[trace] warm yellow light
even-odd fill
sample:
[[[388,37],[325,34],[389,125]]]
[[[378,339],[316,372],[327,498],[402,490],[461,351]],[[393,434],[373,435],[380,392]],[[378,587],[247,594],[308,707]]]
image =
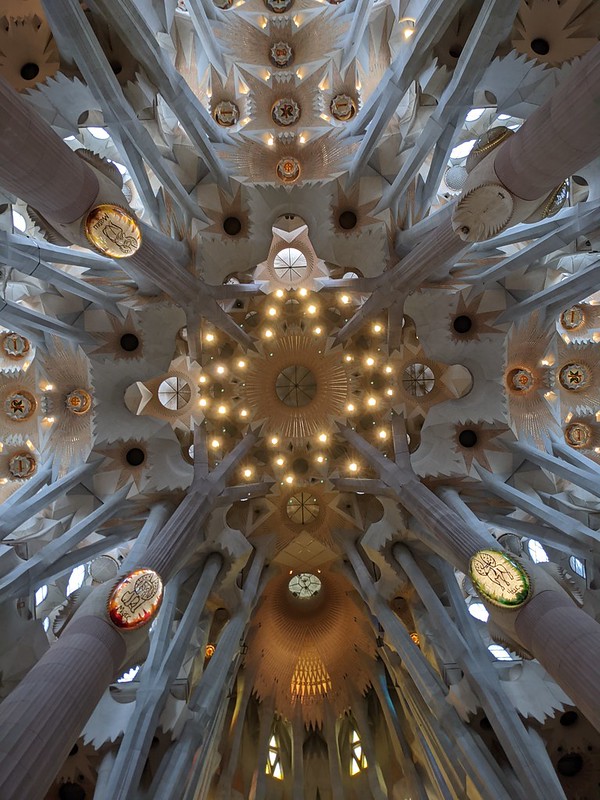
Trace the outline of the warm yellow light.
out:
[[[373,327],[373,331],[376,333],[380,333],[382,331],[382,327],[379,323],[375,323]]]
[[[350,301],[350,297],[347,295],[345,294],[340,297],[341,304],[348,304]]]
[[[317,308],[316,306],[311,304],[308,308],[307,310],[309,314],[313,315],[317,312]]]
[[[273,136],[270,136],[267,141],[268,146],[274,146],[274,140]]]
[[[375,362],[375,359],[372,357],[368,357],[366,360],[367,367],[368,366],[373,366]]]
[[[294,480],[294,477],[291,475],[289,475],[285,477],[285,482],[288,484],[292,484]]]
[[[393,396],[394,392],[395,391],[391,388],[389,388],[386,390],[386,394],[389,396]]]
[[[266,329],[264,332],[264,336],[267,338],[272,338],[273,336],[273,331],[270,329]]]
[[[318,463],[323,463],[324,461],[324,456],[320,455],[316,457],[316,459]]]
[[[252,469],[248,468],[246,468],[245,470],[244,468],[243,474],[245,478],[250,478],[252,475]]]
[[[272,317],[276,316],[277,314],[277,309],[274,307],[270,307],[268,310],[268,315]]]
[[[347,362],[351,362],[353,360],[353,356],[351,354],[347,354],[345,357],[345,361]]]
[[[199,378],[199,383],[203,384],[207,382],[207,378],[205,375],[201,375]]]
[[[408,39],[412,37],[414,33],[415,32],[413,28],[406,28],[403,33],[405,39]]]
[[[221,375],[225,373],[225,368],[223,365],[219,365],[216,369],[217,373]]]
[[[282,457],[278,457],[276,460],[276,464],[279,466],[283,466],[285,462],[283,458]]]
[[[387,374],[391,374],[392,372],[392,367],[388,365],[388,366],[385,367],[385,371]]]
[[[349,464],[349,470],[352,472],[357,472],[358,470],[358,465],[354,462],[353,462]]]
[[[271,438],[271,444],[273,445],[277,445],[279,440],[278,441],[278,437],[275,437],[275,436]]]
[[[49,425],[51,425],[54,423],[55,419],[53,416],[48,416],[50,417],[45,417],[43,418],[43,422]]]
[[[283,298],[284,294],[283,290],[282,289],[278,289],[275,294],[276,294],[276,297],[280,299]]]
[[[318,438],[320,442],[321,442],[325,443],[327,440],[327,436],[325,433],[321,433]]]
[[[373,407],[375,406],[377,402],[375,397],[369,397],[367,401],[368,406]]]
[[[379,431],[379,435],[378,433],[380,439],[384,440],[387,438],[387,434],[388,435],[386,430],[383,429]]]
[[[355,407],[353,403],[349,403],[346,408],[348,412],[353,412],[355,409]]]
[[[299,140],[300,143],[303,144],[306,142],[306,138],[305,135],[300,135]]]
[[[202,397],[199,401],[199,406],[203,408],[205,408],[208,404],[208,403],[207,399],[203,398]]]
[[[237,366],[241,369],[245,368],[246,367],[246,363],[242,358],[240,361],[239,359]]]
[[[248,416],[248,410],[246,409],[242,409],[240,412],[240,416],[245,418],[246,417]]]
[[[43,386],[43,390],[48,392],[53,390],[54,389],[54,385],[50,383],[48,383]]]
[[[319,327],[315,327],[314,329],[314,333],[315,335],[319,335],[322,333],[322,329]]]
[[[305,288],[301,288],[299,291],[299,296],[302,297],[306,297],[308,293],[307,289]]]
[[[217,439],[213,439],[211,443],[212,448],[216,449],[219,448],[220,444],[219,440]]]
[[[222,415],[226,414],[227,410],[226,406],[222,405],[220,405],[217,410],[218,410],[218,413]]]
[[[213,342],[215,339],[215,337],[213,333],[207,333],[205,337],[205,341],[209,342]]]

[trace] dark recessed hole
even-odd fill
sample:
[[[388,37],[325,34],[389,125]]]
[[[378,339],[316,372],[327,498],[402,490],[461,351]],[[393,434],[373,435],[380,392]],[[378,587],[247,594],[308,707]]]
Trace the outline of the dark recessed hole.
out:
[[[546,39],[540,38],[536,38],[531,41],[531,48],[533,52],[539,55],[545,55],[549,53],[550,48],[549,44]]]
[[[241,222],[238,218],[234,217],[227,217],[223,222],[222,226],[225,233],[230,236],[235,236],[239,234],[242,228]]]
[[[587,180],[581,176],[579,175],[573,175],[572,178],[573,181],[576,185],[581,186],[587,187],[589,185]]]
[[[352,211],[348,210],[343,212],[339,216],[338,221],[341,228],[345,230],[350,230],[357,226],[357,215]]]
[[[483,717],[480,721],[480,727],[484,730],[491,730],[492,728],[491,724],[488,719],[487,717]]]
[[[119,75],[121,73],[122,69],[122,65],[120,62],[115,60],[116,61],[111,61],[110,64],[112,70],[115,75]]]
[[[560,724],[564,726],[569,726],[573,725],[578,721],[579,717],[577,712],[573,711],[567,711],[561,715],[560,720]]]
[[[136,350],[139,345],[139,341],[138,337],[134,334],[130,333],[126,333],[121,336],[120,345],[122,349],[128,352],[132,352]]]
[[[143,450],[139,448],[135,447],[127,451],[126,457],[126,461],[132,466],[139,466],[144,462],[145,458],[145,454]]]
[[[580,754],[576,753],[568,753],[568,754],[560,758],[557,764],[557,771],[562,775],[566,777],[572,777],[578,774],[583,767],[583,760]]]
[[[454,330],[459,333],[467,333],[472,327],[472,321],[470,317],[466,315],[459,315],[454,319],[453,324]]]
[[[21,78],[26,81],[30,81],[35,79],[39,73],[39,66],[32,62],[27,62],[21,67],[20,72]]]
[[[292,468],[294,474],[298,476],[308,473],[309,465],[306,459],[298,458],[293,461]]]
[[[470,448],[475,446],[478,440],[476,432],[470,429],[465,430],[461,431],[458,437],[460,444],[464,447]]]
[[[79,749],[77,744],[75,744],[72,748],[70,752],[69,751],[69,756],[72,756],[76,755]]]
[[[70,783],[65,783],[60,786],[58,792],[58,796],[60,800],[85,800],[86,796],[86,792],[80,784]]]
[[[463,47],[461,44],[453,44],[449,49],[449,55],[453,58],[458,59],[462,53]]]

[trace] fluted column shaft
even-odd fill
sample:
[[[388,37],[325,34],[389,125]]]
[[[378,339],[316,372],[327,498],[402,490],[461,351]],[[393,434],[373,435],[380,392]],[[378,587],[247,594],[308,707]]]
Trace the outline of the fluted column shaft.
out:
[[[596,45],[573,69],[569,76],[558,87],[549,100],[530,116],[516,134],[511,137],[501,147],[495,159],[495,171],[498,177],[511,193],[525,200],[534,200],[547,194],[559,185],[564,179],[592,161],[600,152],[600,45]]]
[[[304,725],[299,704],[296,707],[292,723],[292,800],[304,800],[304,788],[305,784],[304,773],[304,756],[303,752],[304,736]]]
[[[71,622],[56,645],[52,646],[16,688],[0,706],[0,797],[4,800],[36,800],[44,796],[58,768],[62,764],[109,683],[115,678],[125,655],[125,644],[120,634],[108,621],[95,616],[84,616]]]

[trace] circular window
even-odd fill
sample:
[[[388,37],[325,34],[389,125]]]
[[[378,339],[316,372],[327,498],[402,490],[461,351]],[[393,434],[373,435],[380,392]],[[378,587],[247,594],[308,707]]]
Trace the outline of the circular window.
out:
[[[242,228],[242,224],[240,220],[236,217],[231,216],[224,219],[222,227],[225,233],[230,236],[235,236],[240,233]]]
[[[306,525],[316,520],[319,514],[319,505],[317,500],[312,494],[305,492],[301,492],[290,497],[287,502],[286,509],[287,514],[291,521],[297,524]]]
[[[293,284],[298,283],[305,278],[308,266],[306,256],[299,249],[288,247],[281,250],[276,254],[273,265],[276,275],[281,280]]]
[[[470,429],[466,429],[462,431],[458,435],[459,442],[463,447],[470,448],[474,447],[477,443],[478,439],[476,432]]]
[[[454,319],[453,323],[453,327],[456,332],[462,334],[466,333],[471,330],[472,326],[472,321],[470,317],[466,315],[459,315]]]
[[[123,350],[127,352],[133,352],[137,349],[139,345],[139,341],[138,337],[134,334],[129,332],[122,335],[120,339],[120,345]]]
[[[129,465],[134,466],[140,466],[145,460],[145,453],[141,448],[135,447],[128,450],[126,454],[126,460]]]
[[[160,385],[158,391],[158,397],[159,401],[165,408],[175,411],[182,409],[190,401],[192,394],[190,385],[183,379],[175,376],[165,379]]]
[[[321,580],[316,576],[310,573],[301,573],[292,577],[288,585],[289,590],[292,595],[298,598],[307,599],[317,595],[321,589]]]
[[[284,405],[293,408],[298,408],[306,406],[314,399],[317,389],[317,385],[315,377],[311,370],[303,366],[293,365],[282,370],[277,377],[275,388],[278,397]]]
[[[428,366],[421,363],[415,363],[408,366],[404,371],[402,380],[403,386],[406,391],[414,396],[423,396],[429,393],[433,390],[435,383],[435,378],[432,370]]]
[[[355,212],[350,210],[347,210],[340,213],[338,220],[340,227],[345,230],[350,230],[356,227],[357,223],[357,216]]]

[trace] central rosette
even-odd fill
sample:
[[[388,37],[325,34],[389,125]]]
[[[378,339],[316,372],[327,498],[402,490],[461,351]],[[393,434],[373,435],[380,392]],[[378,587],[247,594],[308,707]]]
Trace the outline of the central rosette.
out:
[[[285,438],[302,439],[331,431],[336,419],[343,418],[348,397],[349,378],[343,365],[341,348],[329,348],[322,340],[303,333],[290,333],[263,347],[262,351],[249,356],[247,377],[242,391],[249,406],[253,408],[255,421],[264,421],[266,433],[276,433]]]

